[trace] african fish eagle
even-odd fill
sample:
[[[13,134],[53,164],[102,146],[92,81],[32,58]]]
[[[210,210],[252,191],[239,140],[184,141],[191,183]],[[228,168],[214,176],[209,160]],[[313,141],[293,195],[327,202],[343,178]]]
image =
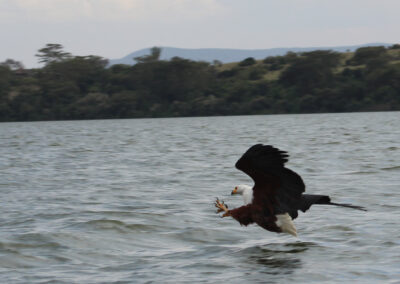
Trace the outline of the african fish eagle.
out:
[[[226,217],[230,216],[237,220],[241,225],[248,225],[254,223],[269,231],[280,233],[286,233],[297,236],[296,228],[292,220],[298,217],[298,210],[305,212],[314,204],[332,205],[346,207],[366,211],[363,207],[348,204],[336,203],[331,202],[329,196],[325,195],[304,194],[305,190],[305,185],[301,177],[293,171],[284,166],[287,161],[289,156],[286,152],[269,145],[256,144],[248,149],[236,163],[235,167],[250,176],[254,182],[253,188],[245,185],[239,185],[233,190],[232,194],[242,194],[246,205],[230,210],[226,204],[217,198],[215,205],[218,209],[217,213],[224,212],[222,217]]]

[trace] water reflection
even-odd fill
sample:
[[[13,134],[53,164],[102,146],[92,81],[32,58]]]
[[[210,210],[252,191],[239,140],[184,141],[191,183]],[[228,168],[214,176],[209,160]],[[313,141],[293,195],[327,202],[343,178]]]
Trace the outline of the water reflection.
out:
[[[295,243],[279,244],[271,244],[259,246],[256,246],[244,249],[240,253],[246,257],[246,262],[253,266],[257,263],[258,267],[254,269],[259,271],[261,273],[274,275],[283,274],[292,274],[297,269],[302,268],[302,263],[301,256],[311,247],[316,246],[316,244],[309,242],[293,242]]]

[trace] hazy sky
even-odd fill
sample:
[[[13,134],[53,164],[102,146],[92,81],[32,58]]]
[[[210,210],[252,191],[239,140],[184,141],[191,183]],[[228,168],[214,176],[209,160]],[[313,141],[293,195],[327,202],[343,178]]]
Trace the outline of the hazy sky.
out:
[[[35,55],[36,51],[47,43],[61,43],[67,51],[77,55],[98,55],[108,58],[119,58],[139,49],[155,46],[168,46],[188,48],[200,48],[209,47],[258,49],[278,47],[300,47],[349,45],[375,42],[396,43],[400,42],[400,0],[0,0],[0,61],[10,58],[22,61],[28,68],[37,65]]]

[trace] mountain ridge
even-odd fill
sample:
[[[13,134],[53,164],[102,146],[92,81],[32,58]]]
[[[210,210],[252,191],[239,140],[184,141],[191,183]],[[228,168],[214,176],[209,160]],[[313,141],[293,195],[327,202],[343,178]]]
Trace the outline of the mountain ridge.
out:
[[[352,52],[361,47],[374,46],[383,46],[387,47],[393,45],[386,43],[366,43],[368,44],[337,46],[317,47],[301,47],[258,49],[244,49],[222,48],[188,48],[166,47],[160,46],[161,50],[160,60],[169,60],[174,57],[178,57],[195,61],[204,61],[212,63],[215,60],[225,63],[236,62],[244,60],[245,58],[252,57],[257,60],[263,59],[267,57],[284,55],[288,52],[307,52],[317,50],[331,50],[339,52],[344,52],[348,51]],[[109,59],[109,65],[122,64],[133,65],[137,62],[133,58],[150,54],[151,48],[145,48],[133,52],[119,59]]]

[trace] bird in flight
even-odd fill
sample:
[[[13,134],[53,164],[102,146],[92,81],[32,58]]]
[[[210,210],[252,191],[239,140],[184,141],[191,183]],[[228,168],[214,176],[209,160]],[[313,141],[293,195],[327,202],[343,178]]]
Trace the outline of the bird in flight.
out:
[[[224,212],[223,217],[231,217],[238,221],[241,225],[248,225],[254,223],[267,230],[278,233],[287,233],[297,237],[297,232],[293,221],[298,215],[298,210],[305,212],[314,204],[332,205],[356,209],[366,211],[363,207],[349,204],[337,203],[331,202],[330,196],[324,195],[304,194],[305,190],[305,185],[301,177],[293,171],[285,167],[285,164],[288,160],[288,153],[269,145],[256,144],[248,149],[236,163],[235,167],[250,176],[254,182],[253,188],[245,185],[238,185],[232,192],[232,194],[242,194],[246,205],[230,210],[227,205],[222,201],[217,198],[214,205],[218,208],[217,213]]]

